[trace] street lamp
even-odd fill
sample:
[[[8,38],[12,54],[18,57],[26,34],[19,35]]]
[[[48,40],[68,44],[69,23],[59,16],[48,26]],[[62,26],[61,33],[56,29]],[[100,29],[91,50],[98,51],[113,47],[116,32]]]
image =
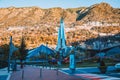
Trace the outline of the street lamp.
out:
[[[48,59],[47,48],[45,53],[46,55],[46,67],[47,69]],[[48,42],[46,42],[46,48],[48,46]]]

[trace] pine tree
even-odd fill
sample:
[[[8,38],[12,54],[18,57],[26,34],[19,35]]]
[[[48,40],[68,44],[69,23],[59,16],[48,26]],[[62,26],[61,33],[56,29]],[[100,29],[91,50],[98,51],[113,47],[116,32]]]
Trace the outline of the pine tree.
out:
[[[22,37],[21,44],[19,49],[20,53],[20,60],[21,68],[23,68],[23,62],[26,58],[27,54],[26,46],[24,37]]]

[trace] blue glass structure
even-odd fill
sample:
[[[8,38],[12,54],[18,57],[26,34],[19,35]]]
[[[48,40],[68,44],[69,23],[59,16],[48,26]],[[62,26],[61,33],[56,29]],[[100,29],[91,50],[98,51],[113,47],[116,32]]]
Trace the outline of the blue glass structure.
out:
[[[43,45],[40,45],[40,46],[34,49],[29,51],[28,54],[27,58],[33,57],[34,56],[38,56],[42,53],[43,53],[47,55],[53,55],[54,53],[54,51],[48,47]]]
[[[18,50],[18,48],[16,48],[12,42],[12,35],[10,38],[9,48],[9,52],[8,61],[8,73],[10,69],[10,60],[12,55],[14,51]]]
[[[64,27],[64,21],[62,17],[60,21],[60,26],[58,32],[58,40],[57,44],[56,51],[62,52],[62,55],[65,55],[66,47],[66,41]]]
[[[9,49],[10,49],[9,54],[11,57],[12,55],[12,53],[17,50],[19,49],[17,48],[16,48],[12,42],[12,35],[10,38]]]

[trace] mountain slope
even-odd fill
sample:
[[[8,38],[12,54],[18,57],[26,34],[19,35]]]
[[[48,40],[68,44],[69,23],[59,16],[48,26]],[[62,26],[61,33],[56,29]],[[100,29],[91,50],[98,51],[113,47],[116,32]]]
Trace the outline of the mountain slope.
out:
[[[54,24],[58,24],[60,19],[62,16],[65,17],[65,22],[69,24],[79,22],[85,22],[83,23],[90,21],[99,21],[103,20],[109,22],[115,22],[120,20],[120,9],[116,9],[111,7],[109,4],[105,3],[99,3],[101,4],[96,4],[86,8],[85,7],[81,8],[71,8],[67,9],[57,8],[43,9],[36,7],[31,7],[17,8],[13,7],[5,8],[0,8],[0,26],[32,26],[37,24],[48,23],[52,24],[54,21]]]
[[[18,45],[19,47],[21,36],[24,35],[26,40],[27,48],[34,48],[40,44],[45,44],[47,43],[54,46],[57,44],[57,32],[60,22],[60,18],[63,17],[64,17],[65,26],[65,30],[67,38],[67,44],[69,44],[72,42],[81,41],[85,41],[85,40],[98,37],[98,29],[101,34],[106,34],[104,35],[111,34],[115,34],[120,33],[120,8],[114,8],[109,5],[110,4],[104,3],[99,3],[101,4],[96,4],[89,7],[85,7],[73,8],[64,9],[59,7],[54,8],[44,9],[37,7],[24,7],[18,8],[14,7],[4,8],[0,8],[0,30],[1,34],[0,35],[0,45],[7,44],[9,43],[9,38],[10,34],[13,35],[13,43],[14,41],[15,45]],[[100,22],[105,24],[102,26],[99,24],[98,26],[94,24],[96,24]]]
[[[77,19],[77,21],[86,21],[84,22],[93,21],[99,21],[112,22],[116,22],[120,21],[120,9],[116,9],[111,7],[109,4],[105,3],[99,3],[101,4],[96,4],[87,8],[86,8],[84,12],[79,11],[78,15],[79,13],[79,15]]]

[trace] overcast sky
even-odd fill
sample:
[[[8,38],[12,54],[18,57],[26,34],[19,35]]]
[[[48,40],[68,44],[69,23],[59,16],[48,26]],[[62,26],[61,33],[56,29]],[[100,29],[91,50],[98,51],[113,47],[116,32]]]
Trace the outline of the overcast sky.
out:
[[[70,8],[83,7],[86,6],[84,7],[89,6],[90,6],[94,4],[102,2],[106,2],[110,4],[112,6],[116,8],[120,8],[120,0],[0,0],[0,8],[5,7],[15,6],[16,7],[24,7],[37,6],[43,8],[59,7],[66,8]]]

